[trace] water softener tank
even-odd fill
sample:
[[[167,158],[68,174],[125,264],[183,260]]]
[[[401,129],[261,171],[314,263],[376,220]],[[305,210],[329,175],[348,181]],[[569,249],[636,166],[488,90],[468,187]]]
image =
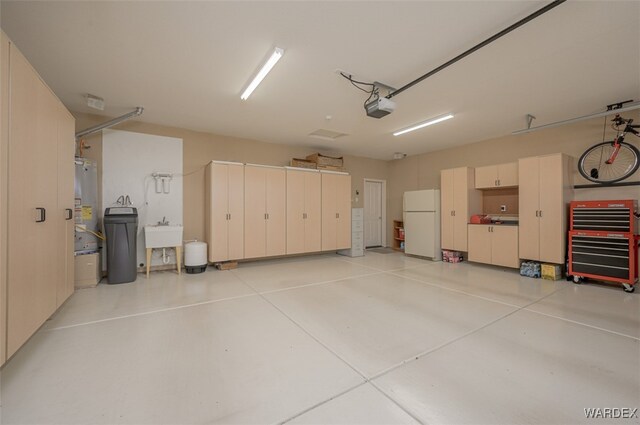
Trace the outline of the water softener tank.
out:
[[[206,242],[192,241],[185,244],[185,258],[184,263],[186,272],[190,274],[200,273],[205,271],[207,267],[207,246]]]

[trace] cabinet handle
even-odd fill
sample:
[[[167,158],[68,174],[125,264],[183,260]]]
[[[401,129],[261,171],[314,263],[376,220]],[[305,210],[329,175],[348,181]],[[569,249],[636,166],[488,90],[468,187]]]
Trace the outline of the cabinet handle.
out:
[[[541,209],[539,212],[539,217],[542,217],[543,216],[542,211]]]
[[[67,215],[66,214],[65,220],[71,220],[73,217],[73,210],[69,208],[68,207],[65,211]]]
[[[35,222],[38,223],[46,221],[46,209],[41,207],[37,207],[36,209],[39,213],[39,218],[36,219]]]
[[[267,220],[268,219],[270,218],[269,213],[266,214],[266,215]]]
[[[335,215],[336,220],[337,219],[339,218],[339,214],[337,212]]]
[[[537,209],[535,213],[536,217],[539,217],[538,213],[540,212],[538,211]]]

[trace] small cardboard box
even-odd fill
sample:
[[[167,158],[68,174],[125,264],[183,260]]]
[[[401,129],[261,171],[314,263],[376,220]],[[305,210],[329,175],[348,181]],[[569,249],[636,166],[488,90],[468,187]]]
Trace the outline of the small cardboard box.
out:
[[[548,280],[561,280],[563,277],[563,268],[561,265],[549,264],[541,264],[541,278]]]
[[[309,160],[296,158],[292,158],[291,161],[291,166],[294,167],[303,168],[316,169],[318,165],[314,162]]]
[[[229,261],[227,262],[215,263],[215,267],[220,270],[227,270],[236,269],[238,265],[237,261]]]
[[[96,287],[101,278],[100,258],[99,253],[94,253],[92,254],[88,254],[76,255],[74,259],[74,287],[78,289]]]
[[[306,157],[307,160],[314,162],[319,165],[326,166],[343,167],[344,165],[343,157],[336,157],[326,156],[319,153],[315,153]]]

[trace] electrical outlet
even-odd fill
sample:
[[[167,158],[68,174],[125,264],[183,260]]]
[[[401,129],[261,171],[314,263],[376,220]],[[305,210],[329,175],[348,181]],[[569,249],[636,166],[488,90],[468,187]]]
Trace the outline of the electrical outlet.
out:
[[[500,207],[500,211],[502,212],[506,212],[507,210],[507,206],[505,205],[501,205]]]

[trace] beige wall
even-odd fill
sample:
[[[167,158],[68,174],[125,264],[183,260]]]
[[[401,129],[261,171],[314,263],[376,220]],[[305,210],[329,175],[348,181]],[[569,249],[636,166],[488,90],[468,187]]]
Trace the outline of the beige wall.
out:
[[[577,160],[588,147],[602,140],[604,118],[599,118],[559,127],[515,136],[508,136],[435,152],[411,156],[404,159],[389,162],[389,180],[387,212],[387,233],[389,241],[392,234],[392,220],[402,218],[402,195],[404,191],[435,188],[440,188],[440,170],[463,166],[475,167],[515,161],[519,158],[562,152],[575,158],[574,174],[574,184],[588,184],[577,172]],[[575,189],[575,198],[580,200],[595,199],[640,199],[640,186],[615,188]],[[640,113],[635,111],[622,115],[634,118],[635,122],[640,122]],[[636,146],[640,146],[640,139],[634,136],[629,136],[628,141]],[[608,141],[615,135],[608,122],[606,134]],[[640,181],[640,172],[636,172],[634,176],[626,181]]]
[[[179,128],[163,126],[136,121],[127,121],[113,128],[120,130],[179,138],[183,139],[183,171],[185,175],[183,183],[183,213],[185,232],[184,239],[204,239],[204,167],[210,160],[222,160],[280,166],[287,165],[292,157],[303,158],[313,152],[309,148],[278,144],[273,144],[194,131]],[[377,160],[345,155],[345,168],[352,176],[352,207],[362,207],[363,203],[362,191],[364,178],[387,179],[387,161]],[[99,181],[101,181],[100,169],[102,148],[101,132],[85,139],[91,148],[84,152],[84,156],[99,161]],[[79,113],[75,113],[77,131],[108,121],[108,117]],[[355,202],[355,189],[361,190],[358,203]]]

